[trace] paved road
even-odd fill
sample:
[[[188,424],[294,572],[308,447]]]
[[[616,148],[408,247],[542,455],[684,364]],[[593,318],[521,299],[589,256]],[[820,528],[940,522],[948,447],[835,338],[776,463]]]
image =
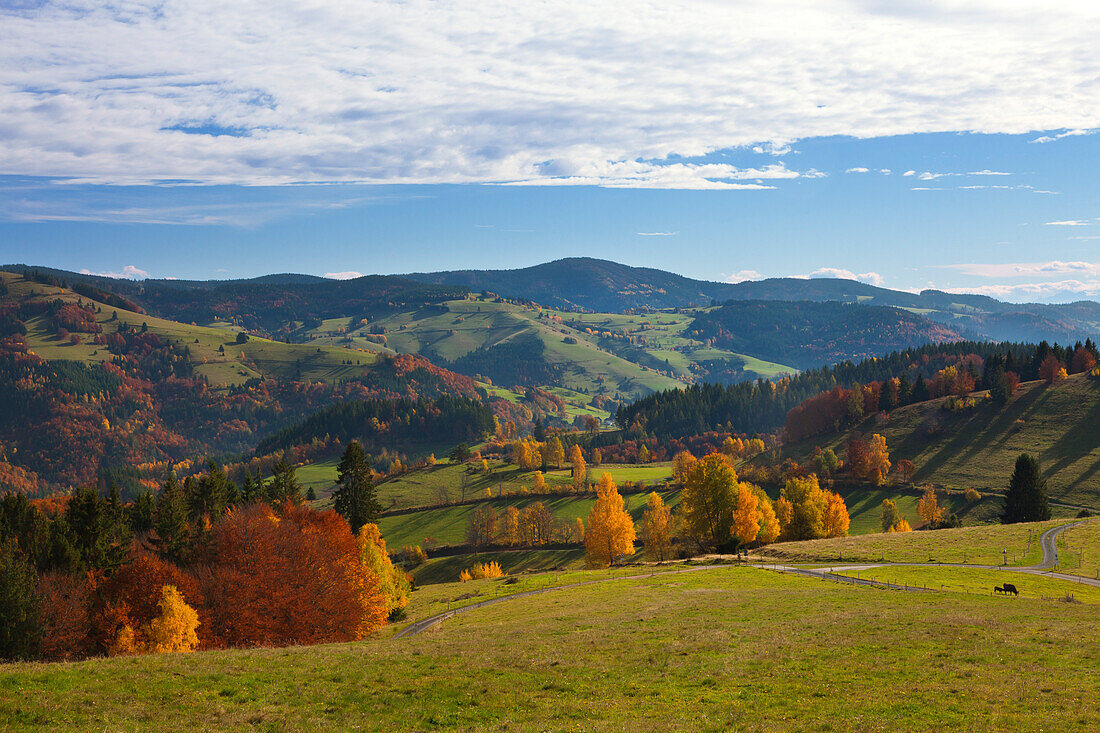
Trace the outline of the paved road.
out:
[[[860,579],[845,575],[846,571],[858,571],[888,567],[916,567],[984,569],[1045,576],[1100,588],[1100,580],[1064,573],[1052,572],[1052,568],[1056,567],[1058,562],[1057,538],[1063,532],[1088,520],[1081,520],[1049,529],[1040,536],[1040,545],[1043,553],[1041,562],[1032,566],[983,565],[948,563],[878,563],[856,564],[809,569],[778,565],[765,565],[759,566],[783,572],[854,583]],[[860,584],[873,584],[882,587],[900,588],[908,590],[912,587],[870,581]]]
[[[977,569],[993,569],[1012,572],[1041,575],[1093,586],[1100,587],[1100,580],[1050,571],[1058,562],[1057,537],[1068,528],[1081,524],[1084,520],[1059,526],[1046,531],[1039,537],[1043,555],[1038,565],[1022,567],[994,565],[951,564],[941,563],[885,563],[853,564],[813,569],[774,564],[750,564],[754,567],[835,582],[921,592],[926,589],[849,576],[843,572],[889,567],[923,567]],[[411,637],[431,628],[456,615],[470,612],[495,604],[512,600],[556,591],[621,580],[634,580],[721,568],[738,567],[729,564],[696,566],[683,569],[611,577],[556,586],[497,597],[441,613],[410,624],[394,635],[395,639]]]

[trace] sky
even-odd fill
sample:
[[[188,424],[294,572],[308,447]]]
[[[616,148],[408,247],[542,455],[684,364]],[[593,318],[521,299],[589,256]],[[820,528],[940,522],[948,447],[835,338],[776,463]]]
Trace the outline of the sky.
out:
[[[0,260],[129,277],[231,278],[290,271],[342,277],[448,269],[521,267],[569,256],[599,257],[710,280],[837,276],[908,291],[929,288],[982,293],[1012,301],[1100,300],[1100,156],[1100,3],[962,0],[686,0],[661,2],[452,0],[264,2],[192,0],[0,0]]]

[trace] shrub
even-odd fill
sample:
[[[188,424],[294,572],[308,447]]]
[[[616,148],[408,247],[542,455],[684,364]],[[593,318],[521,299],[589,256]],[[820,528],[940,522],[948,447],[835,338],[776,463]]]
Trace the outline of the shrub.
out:
[[[964,497],[968,504],[973,504],[983,499],[981,493],[976,490],[972,488],[967,488],[964,493]]]
[[[462,571],[459,576],[460,582],[466,582],[472,580],[490,579],[494,578],[503,577],[504,574],[498,562],[493,561],[486,563],[480,563]]]

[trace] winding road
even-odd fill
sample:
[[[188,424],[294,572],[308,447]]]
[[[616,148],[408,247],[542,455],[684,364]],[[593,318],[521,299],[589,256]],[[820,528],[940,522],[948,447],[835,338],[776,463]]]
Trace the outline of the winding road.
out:
[[[830,581],[918,592],[936,592],[927,589],[844,575],[845,571],[859,571],[887,567],[921,567],[995,570],[1044,576],[1092,586],[1100,587],[1100,580],[1051,571],[1058,563],[1057,538],[1063,532],[1088,520],[1080,520],[1049,529],[1040,536],[1042,559],[1038,564],[1031,566],[982,565],[942,563],[873,563],[814,568],[804,568],[775,564],[750,563],[746,566]],[[455,616],[507,601],[573,588],[624,580],[633,580],[739,566],[726,564],[696,566],[682,569],[617,576],[555,586],[496,597],[434,615],[408,625],[391,638],[398,639],[415,636]]]

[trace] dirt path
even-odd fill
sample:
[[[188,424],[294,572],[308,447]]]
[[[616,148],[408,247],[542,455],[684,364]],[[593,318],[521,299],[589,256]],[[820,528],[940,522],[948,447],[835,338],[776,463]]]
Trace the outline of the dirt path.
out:
[[[437,614],[410,624],[394,635],[394,639],[411,637],[429,629],[456,615],[473,611],[502,602],[568,589],[622,580],[635,580],[714,569],[747,566],[834,582],[920,592],[926,589],[845,575],[844,571],[865,570],[886,567],[921,567],[975,569],[991,569],[1019,573],[1032,574],[1100,587],[1100,581],[1073,575],[1050,571],[1058,563],[1057,538],[1062,532],[1087,520],[1081,520],[1047,530],[1039,537],[1043,554],[1041,562],[1033,566],[1019,567],[1013,566],[934,563],[880,563],[852,564],[821,568],[802,568],[777,564],[719,565],[704,565],[681,569],[611,577],[550,587],[501,596]]]

